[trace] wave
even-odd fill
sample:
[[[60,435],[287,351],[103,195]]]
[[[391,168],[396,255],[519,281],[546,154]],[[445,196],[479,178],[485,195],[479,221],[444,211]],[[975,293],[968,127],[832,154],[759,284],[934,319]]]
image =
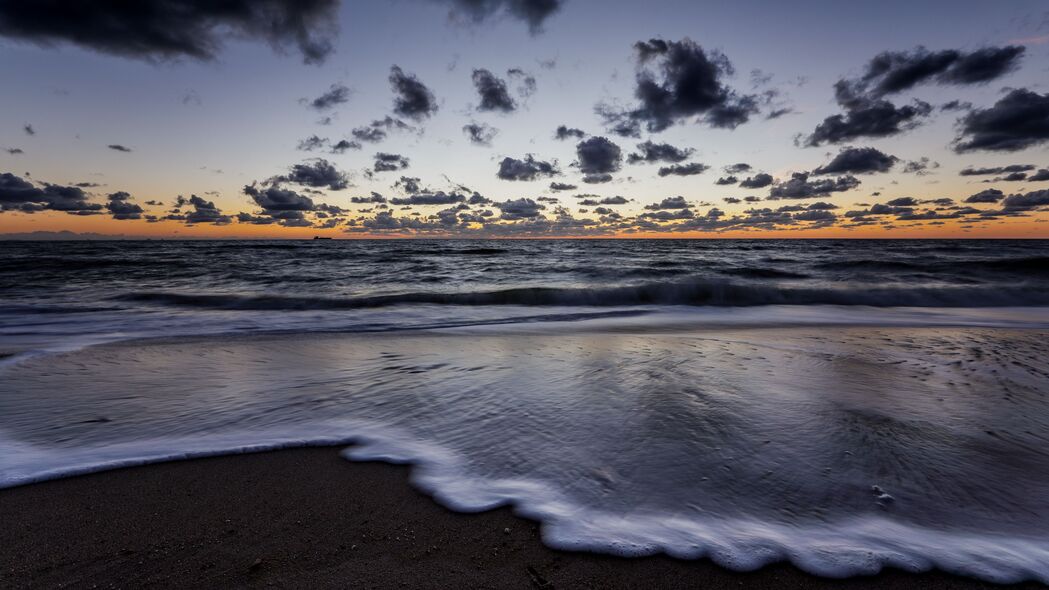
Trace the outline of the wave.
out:
[[[138,292],[121,295],[116,299],[124,301],[198,308],[236,310],[328,310],[374,308],[401,305],[452,305],[475,306],[511,305],[528,306],[617,306],[672,305],[733,307],[771,305],[825,305],[889,307],[1004,307],[1049,306],[1049,287],[1036,285],[940,287],[800,287],[765,285],[747,285],[722,281],[704,280],[700,281],[651,283],[628,286],[577,288],[543,287],[519,288],[485,291],[441,292],[417,292],[337,298],[265,295],[257,296],[226,294],[194,294],[163,292]]]

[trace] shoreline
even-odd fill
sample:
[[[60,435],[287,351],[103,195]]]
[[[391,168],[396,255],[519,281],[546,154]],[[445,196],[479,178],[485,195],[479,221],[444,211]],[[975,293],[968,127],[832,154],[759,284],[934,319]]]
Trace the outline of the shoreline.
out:
[[[542,545],[539,524],[516,515],[507,507],[476,514],[454,513],[409,484],[409,466],[374,462],[350,462],[339,456],[341,446],[302,448],[181,460],[114,469],[0,489],[0,588],[181,586],[386,587],[569,588],[699,587],[812,588],[990,588],[999,586],[934,570],[917,574],[889,568],[874,576],[838,580],[815,577],[783,562],[746,574],[725,569],[705,559],[686,562],[663,555],[635,558],[554,550]],[[1035,581],[1007,587],[1044,588]]]

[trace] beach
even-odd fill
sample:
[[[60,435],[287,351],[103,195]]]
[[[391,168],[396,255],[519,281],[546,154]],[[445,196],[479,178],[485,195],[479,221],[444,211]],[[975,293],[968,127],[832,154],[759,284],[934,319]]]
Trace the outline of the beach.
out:
[[[542,544],[539,524],[514,516],[508,507],[478,514],[454,514],[410,486],[407,467],[384,464],[346,462],[334,448],[313,448],[165,463],[117,470],[0,490],[0,586],[5,588],[232,587],[391,588],[751,588],[986,588],[994,585],[937,572],[915,574],[889,569],[875,576],[837,580],[814,577],[785,564],[772,565],[755,572],[735,573],[703,560],[678,560],[663,556],[632,558],[552,550]],[[1029,582],[1016,588],[1043,587]]]

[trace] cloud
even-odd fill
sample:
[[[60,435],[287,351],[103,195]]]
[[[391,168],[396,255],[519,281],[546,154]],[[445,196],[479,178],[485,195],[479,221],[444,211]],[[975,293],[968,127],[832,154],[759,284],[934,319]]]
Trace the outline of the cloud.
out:
[[[309,106],[317,110],[326,110],[331,108],[338,104],[347,103],[350,97],[351,91],[347,86],[339,84],[332,84],[329,90],[309,102]]]
[[[884,153],[872,147],[857,148],[853,147],[844,147],[827,165],[813,169],[813,175],[842,174],[850,173],[855,174],[867,174],[879,172],[888,172],[900,159]]]
[[[564,140],[574,138],[583,139],[587,134],[580,129],[568,127],[564,125],[559,125],[556,130],[554,137],[559,140]]]
[[[578,188],[576,185],[565,183],[555,182],[551,182],[549,186],[550,190],[557,192],[564,191],[575,190]]]
[[[533,35],[541,32],[544,22],[562,7],[563,0],[436,0],[450,5],[452,17],[463,17],[475,23],[479,23],[498,14],[504,14],[526,23]]]
[[[650,132],[660,132],[673,125],[700,118],[708,125],[719,128],[735,128],[757,113],[759,100],[756,95],[741,95],[726,85],[724,79],[735,72],[726,56],[716,51],[706,51],[689,38],[678,41],[667,41],[660,39],[636,42],[634,46],[640,66],[636,78],[635,96],[639,102],[635,108],[628,110],[617,110],[600,104],[596,112],[602,116],[612,132],[622,136],[637,136],[641,124]]]
[[[354,128],[350,133],[356,140],[372,143],[377,143],[383,141],[391,131],[404,131],[413,130],[413,127],[399,119],[387,116],[385,118],[372,121],[370,124]]]
[[[394,198],[390,199],[390,203],[396,205],[447,205],[465,202],[468,198],[462,194],[454,192],[450,193],[446,193],[441,191],[430,193],[413,194],[404,198]]]
[[[393,65],[388,79],[395,94],[394,103],[394,113],[418,121],[425,119],[437,112],[438,108],[434,95],[415,75],[405,73],[399,66]]]
[[[715,181],[715,185],[723,186],[734,185],[738,183],[739,179],[735,176],[730,176],[724,177],[720,177]]]
[[[959,172],[959,176],[970,176],[993,175],[1031,171],[1035,169],[1035,165],[1025,164],[1010,165],[994,167],[982,167],[978,168],[970,167],[966,167]]]
[[[78,186],[63,186],[46,183],[40,183],[44,186],[38,186],[29,181],[10,173],[0,173],[0,211],[20,211],[26,213],[33,213],[46,210],[59,211],[77,215],[90,215],[100,213],[103,207],[99,204],[87,202],[87,194]]]
[[[173,211],[163,219],[183,221],[188,225],[203,224],[225,225],[231,223],[232,219],[229,215],[225,215],[212,201],[208,201],[196,195],[192,195],[189,199],[179,195],[176,200]],[[187,207],[192,207],[192,211],[188,212],[182,211]]]
[[[988,47],[968,53],[957,50],[945,50],[932,52],[920,46],[909,52],[884,52],[874,57],[868,64],[861,78],[849,82],[857,92],[864,92],[875,98],[901,92],[927,82],[958,85],[986,83],[1016,69],[1025,50],[1022,46]]]
[[[913,104],[899,107],[885,100],[856,100],[849,102],[845,115],[839,114],[825,118],[805,141],[806,145],[814,147],[826,143],[839,143],[865,137],[885,137],[899,134],[920,124],[921,120],[932,112],[932,106],[916,99]]]
[[[359,204],[378,203],[385,203],[387,202],[386,198],[382,195],[378,193],[373,191],[369,196],[365,197],[359,197],[357,196],[351,197],[351,203]]]
[[[523,159],[518,159],[506,157],[501,161],[497,175],[499,179],[514,181],[532,181],[540,178],[559,175],[560,171],[557,167],[556,162],[549,162],[537,160],[530,154]]]
[[[270,184],[277,182],[288,182],[316,188],[327,188],[334,191],[346,189],[349,184],[346,174],[340,171],[330,162],[322,158],[318,158],[313,160],[293,165],[289,174],[275,177]]]
[[[655,143],[651,141],[646,141],[641,143],[637,144],[638,152],[630,154],[627,158],[627,162],[631,164],[658,162],[678,163],[687,159],[693,154],[695,150],[691,148],[678,148],[667,143]]]
[[[1004,197],[1004,193],[997,189],[986,189],[967,197],[964,202],[969,203],[995,203],[999,201]]]
[[[5,151],[10,155],[17,155],[24,154],[24,150],[23,150],[19,148],[4,148],[4,152]]]
[[[297,47],[306,63],[321,63],[333,50],[333,39],[337,31],[337,0],[225,0],[221,2],[194,0],[137,0],[131,2],[55,0],[46,2],[0,2],[0,35],[47,47],[62,43],[71,43],[87,49],[128,58],[158,61],[179,59],[214,60],[222,48],[227,37],[264,41],[279,51],[291,45]]]
[[[834,179],[824,179],[809,181],[809,173],[797,172],[792,174],[791,179],[780,183],[772,187],[768,198],[772,200],[785,199],[802,199],[831,196],[832,192],[844,192],[859,186],[860,181],[853,176],[845,176]]]
[[[622,152],[620,147],[604,137],[592,137],[577,143],[576,150],[579,170],[588,176],[597,175],[606,175],[617,171],[621,168],[622,160]]]
[[[1004,210],[1009,211],[1026,211],[1045,207],[1049,207],[1049,190],[1042,190],[1021,194],[1013,194],[1003,199],[1001,203]]]
[[[374,164],[373,171],[380,172],[402,170],[408,168],[410,163],[408,158],[397,154],[379,152],[374,155]]]
[[[132,149],[123,145],[119,144],[111,144],[106,147],[112,150],[128,153],[133,151]]]
[[[771,175],[764,173],[759,173],[741,181],[739,185],[742,188],[754,189],[763,188],[771,185],[775,181]]]
[[[648,210],[656,211],[663,210],[672,210],[687,209],[689,206],[683,196],[676,196],[674,197],[668,197],[657,203],[646,205],[644,208]]]
[[[291,190],[276,186],[260,187],[253,185],[244,186],[244,193],[252,198],[257,205],[262,208],[265,215],[278,220],[297,219],[303,219],[305,212],[314,211],[317,207],[311,198]]]
[[[689,176],[701,174],[707,170],[709,166],[699,163],[690,163],[688,164],[677,164],[659,168],[658,173],[659,177],[665,177],[670,175],[683,176]]]
[[[472,144],[480,146],[490,146],[492,141],[498,133],[497,129],[485,123],[473,121],[463,126],[462,129]]]
[[[1038,182],[1049,181],[1049,169],[1043,168],[1038,170],[1035,174],[1030,175],[1027,179],[1028,182]]]
[[[509,200],[502,202],[497,202],[493,205],[501,211],[501,219],[508,220],[530,219],[539,217],[541,210],[545,209],[544,206],[528,198],[522,198],[514,200]]]
[[[128,192],[121,191],[107,195],[107,200],[106,209],[112,214],[112,218],[116,220],[137,220],[141,218],[144,211],[139,205],[130,202],[131,196]]]
[[[37,133],[36,132],[32,124],[26,124],[23,126],[23,130],[26,135],[33,136]]]
[[[331,153],[336,154],[340,154],[350,149],[358,150],[362,149],[362,145],[358,142],[342,139],[331,146]]]
[[[749,164],[745,163],[736,163],[724,167],[724,171],[729,174],[739,174],[751,171],[753,167]]]
[[[474,69],[472,75],[473,83],[480,97],[480,102],[477,107],[477,111],[498,111],[506,113],[514,111],[518,106],[509,93],[506,82],[496,76],[486,69]]]
[[[961,131],[954,144],[955,151],[960,153],[980,150],[1010,152],[1017,151],[1045,143],[1049,140],[1049,94],[1039,94],[1026,89],[1013,89],[989,108],[973,110],[958,120]]]
[[[845,112],[825,119],[805,141],[808,146],[817,146],[823,143],[838,143],[864,137],[885,137],[897,134],[919,125],[932,111],[932,105],[916,99],[911,105],[897,106],[884,98],[911,89],[922,83],[935,82],[939,84],[966,85],[986,83],[1015,69],[1025,49],[1019,46],[985,47],[969,53],[958,50],[929,51],[921,46],[909,52],[883,52],[869,61],[860,78],[839,80],[834,86],[836,99]]]

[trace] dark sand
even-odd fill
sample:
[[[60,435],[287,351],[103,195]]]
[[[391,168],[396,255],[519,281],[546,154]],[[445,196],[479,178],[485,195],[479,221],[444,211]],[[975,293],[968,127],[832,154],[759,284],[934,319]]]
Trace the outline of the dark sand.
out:
[[[681,561],[662,556],[636,559],[555,551],[542,546],[538,524],[515,517],[508,508],[475,515],[451,513],[408,485],[408,468],[376,463],[349,463],[333,448],[292,450],[159,464],[64,479],[0,491],[0,585],[4,587],[206,587],[261,586],[321,588],[769,588],[976,588],[990,585],[937,572],[916,575],[892,570],[874,577],[839,580],[817,579],[785,564],[750,573],[731,572],[706,561]]]

